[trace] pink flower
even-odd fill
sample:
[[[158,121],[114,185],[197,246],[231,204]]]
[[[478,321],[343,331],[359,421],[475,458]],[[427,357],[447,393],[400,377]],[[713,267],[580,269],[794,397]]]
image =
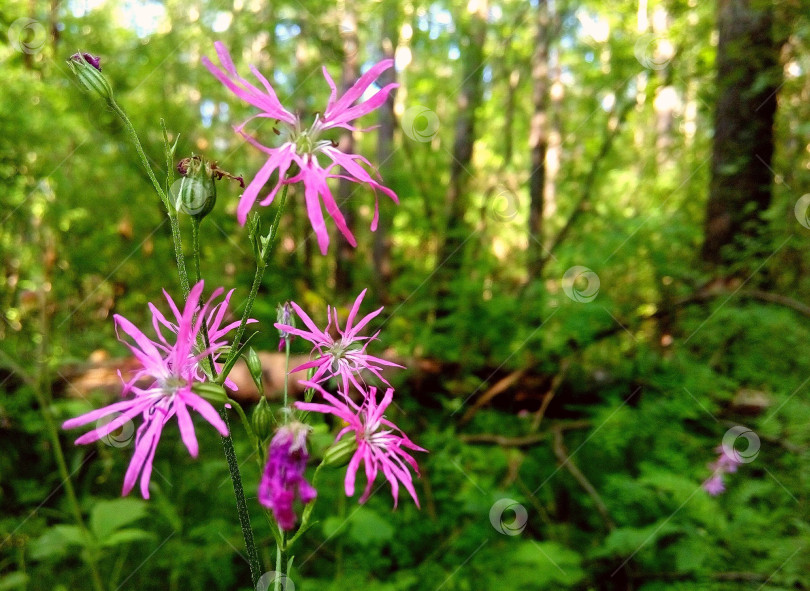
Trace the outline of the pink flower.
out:
[[[372,387],[366,395],[364,405],[358,411],[325,391],[317,383],[302,381],[305,386],[317,389],[329,404],[296,402],[295,407],[301,410],[334,415],[347,424],[337,435],[336,442],[350,433],[354,433],[357,449],[349,462],[344,483],[346,495],[350,497],[354,495],[356,475],[361,463],[364,464],[367,483],[359,502],[364,503],[370,496],[374,482],[380,469],[391,486],[395,508],[398,502],[399,483],[403,485],[419,508],[419,504],[409,467],[419,476],[416,460],[405,450],[428,451],[413,443],[399,428],[386,418],[383,414],[392,401],[394,389],[390,388],[386,390],[382,402],[378,405],[376,401],[376,388]]]
[[[318,368],[310,380],[317,383],[339,375],[342,382],[342,394],[348,398],[349,382],[361,391],[365,390],[356,377],[365,369],[389,386],[390,385],[381,374],[382,366],[401,367],[402,366],[365,353],[369,342],[376,339],[379,331],[370,337],[357,336],[360,331],[384,309],[381,308],[365,316],[355,326],[353,324],[367,290],[363,290],[357,298],[349,314],[344,331],[340,329],[336,308],[327,307],[327,326],[322,332],[304,311],[294,301],[290,304],[309,330],[302,330],[290,325],[277,323],[274,326],[281,331],[301,337],[313,343],[312,354],[317,353],[318,357],[293,369],[291,373],[313,368]],[[330,330],[333,321],[340,338],[336,339],[332,337]]]
[[[116,330],[120,329],[133,340],[133,344],[118,336],[129,348],[142,366],[124,386],[123,395],[132,397],[63,422],[64,429],[79,427],[111,415],[118,415],[113,420],[79,437],[75,444],[90,443],[110,434],[138,415],[142,415],[143,422],[136,432],[134,454],[124,478],[122,495],[129,495],[140,473],[140,489],[144,498],[149,498],[149,485],[156,448],[165,425],[176,415],[182,440],[192,457],[198,457],[198,445],[192,420],[188,408],[195,410],[223,436],[228,436],[228,429],[212,405],[191,390],[193,383],[206,380],[199,362],[225,343],[221,338],[234,324],[220,328],[230,294],[217,306],[211,307],[212,301],[223,293],[222,288],[215,290],[210,299],[201,305],[200,300],[204,285],[202,280],[191,289],[182,314],[169,295],[163,291],[175,320],[171,323],[150,303],[153,318],[152,323],[159,340],[152,340],[121,315],[115,315]],[[204,318],[212,329],[210,349],[200,351],[197,343]],[[135,385],[145,377],[154,380],[149,387],[143,389]],[[161,326],[168,328],[174,337],[171,342],[162,333]]]
[[[722,473],[718,471],[714,474],[701,485],[707,493],[708,492],[711,496],[716,496],[725,491],[725,487],[723,482]]]
[[[742,463],[738,454],[733,448],[729,450],[724,449],[722,445],[715,449],[719,455],[716,464],[717,469],[729,473],[734,473]]]
[[[221,364],[217,362],[224,348],[228,346],[228,342],[224,338],[228,333],[239,326],[240,321],[234,321],[226,325],[222,326],[234,290],[232,289],[227,294],[222,301],[211,307],[206,319],[210,348],[210,356],[214,361],[216,371],[220,372]],[[177,341],[178,326],[165,318],[153,303],[148,303],[153,316],[153,326],[161,343],[156,343],[163,351],[168,352],[172,347],[163,335],[160,325],[166,327],[173,335]],[[196,363],[195,381],[204,382],[207,378],[202,364]],[[238,390],[238,385],[228,377],[223,384],[233,391]],[[181,316],[173,301],[166,295],[169,304],[176,318],[180,318]],[[220,295],[224,290],[220,288],[213,293],[207,306]],[[257,323],[256,319],[248,319],[247,324]]]
[[[206,57],[201,58],[203,65],[239,98],[258,108],[260,112],[233,129],[250,143],[268,155],[267,160],[243,193],[237,211],[238,221],[243,225],[262,188],[277,171],[277,177],[269,194],[259,204],[263,206],[271,204],[281,185],[303,182],[308,215],[322,252],[326,254],[329,241],[321,206],[321,201],[341,232],[352,246],[356,246],[356,242],[328,186],[327,178],[340,178],[367,185],[375,192],[375,211],[371,229],[376,230],[379,212],[375,191],[380,190],[398,203],[396,194],[376,180],[363,165],[367,166],[380,181],[379,176],[367,159],[359,155],[340,152],[332,140],[323,138],[324,131],[339,128],[357,131],[352,122],[383,105],[390,92],[397,84],[388,84],[364,101],[362,97],[384,70],[393,66],[393,60],[385,60],[373,66],[338,100],[336,85],[324,66],[323,74],[332,92],[323,114],[316,114],[308,128],[298,116],[283,107],[270,83],[254,66],[250,66],[251,72],[264,88],[258,88],[238,74],[228,51],[221,42],[215,42],[215,49],[224,71],[215,65]],[[278,147],[268,147],[244,131],[245,124],[256,118],[275,119],[281,129],[273,129],[283,139]],[[298,166],[294,177],[285,178],[294,163]],[[341,174],[331,173],[335,165],[344,168]],[[325,159],[326,165],[322,167],[319,157]]]
[[[306,440],[310,427],[298,422],[280,427],[271,441],[268,454],[268,460],[260,483],[258,495],[259,502],[272,510],[275,518],[282,530],[290,530],[294,528],[296,516],[293,510],[293,503],[297,495],[304,504],[311,502],[316,496],[318,492],[303,478],[309,456],[306,447]]]
[[[739,466],[742,462],[737,452],[733,449],[727,450],[721,445],[714,450],[719,454],[716,461],[707,465],[712,471],[712,476],[701,485],[710,495],[717,496],[726,490],[724,484],[723,478],[724,474],[736,472]]]

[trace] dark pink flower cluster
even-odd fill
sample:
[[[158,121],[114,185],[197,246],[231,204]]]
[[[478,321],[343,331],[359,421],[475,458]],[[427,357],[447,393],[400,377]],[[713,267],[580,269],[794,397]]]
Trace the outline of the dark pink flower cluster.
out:
[[[736,472],[741,462],[734,454],[730,454],[721,446],[715,450],[719,455],[715,462],[710,463],[708,467],[712,470],[712,474],[702,485],[705,491],[715,497],[725,491],[724,479],[723,478],[724,474]]]
[[[304,474],[309,456],[306,447],[306,438],[310,428],[299,422],[294,422],[279,428],[271,441],[268,453],[268,458],[259,487],[258,498],[259,502],[273,511],[274,516],[282,530],[291,530],[295,525],[296,517],[292,507],[296,496],[305,504],[312,502],[318,493],[305,479]]]
[[[356,475],[363,463],[367,483],[359,502],[364,503],[372,492],[374,482],[380,470],[390,484],[395,507],[397,503],[400,483],[419,507],[419,503],[410,469],[418,475],[418,464],[408,451],[427,451],[412,442],[399,428],[383,415],[393,400],[394,390],[380,373],[384,366],[403,367],[396,364],[368,354],[365,348],[378,336],[360,336],[360,331],[381,312],[382,307],[355,323],[366,289],[357,298],[350,312],[344,329],[340,328],[336,309],[327,307],[328,324],[324,330],[319,329],[308,315],[295,303],[290,304],[309,330],[305,330],[277,323],[276,328],[310,341],[313,345],[312,353],[315,359],[291,370],[295,372],[312,368],[316,369],[310,381],[301,382],[306,386],[315,389],[323,399],[322,403],[295,402],[295,407],[301,410],[334,415],[345,423],[335,440],[353,437],[357,447],[348,465],[344,484],[347,496],[354,496]],[[363,372],[368,372],[388,386],[381,401],[377,402],[377,388],[365,385]],[[338,395],[334,396],[323,389],[324,383],[333,377],[338,379]],[[359,404],[351,398],[349,389],[352,384],[362,398]],[[332,337],[332,331],[337,333],[338,337]]]
[[[198,444],[193,423],[188,408],[195,410],[223,436],[228,436],[228,429],[212,405],[192,390],[193,384],[207,381],[201,362],[210,355],[216,364],[221,349],[226,345],[225,335],[237,326],[238,321],[223,325],[232,290],[217,305],[212,303],[224,293],[223,288],[217,288],[206,302],[201,301],[204,284],[201,280],[191,289],[182,313],[168,294],[163,291],[174,319],[168,320],[151,302],[152,324],[157,339],[151,339],[127,319],[119,315],[114,316],[117,331],[121,331],[133,341],[118,337],[129,348],[141,366],[124,386],[122,394],[126,399],[63,422],[63,428],[70,429],[98,421],[99,426],[78,438],[75,444],[87,444],[106,437],[140,415],[142,422],[135,433],[135,451],[124,479],[122,495],[126,495],[132,490],[140,473],[140,488],[143,498],[149,498],[149,486],[156,449],[164,427],[176,416],[182,440],[192,457],[198,456]],[[210,347],[200,348],[202,323],[206,323],[210,339]],[[145,389],[136,385],[145,379],[150,383]],[[106,424],[99,419],[114,416]],[[226,380],[230,387],[235,389],[236,385]]]

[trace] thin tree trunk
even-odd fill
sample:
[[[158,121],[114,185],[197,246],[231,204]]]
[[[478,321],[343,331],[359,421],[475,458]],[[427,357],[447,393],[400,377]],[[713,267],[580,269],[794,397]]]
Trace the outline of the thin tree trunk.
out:
[[[446,230],[438,250],[436,279],[437,283],[437,318],[447,316],[453,304],[451,294],[450,283],[458,277],[462,260],[462,247],[468,238],[464,218],[467,207],[465,195],[469,180],[475,136],[476,112],[482,98],[484,48],[487,30],[487,0],[471,1],[472,10],[468,21],[464,23],[461,82],[457,100],[458,108],[448,187],[445,204]]]
[[[529,188],[530,204],[528,228],[529,235],[528,280],[539,277],[542,271],[544,233],[543,229],[544,213],[544,198],[546,171],[546,156],[548,144],[548,124],[549,64],[550,27],[548,0],[538,0],[535,41],[535,49],[532,60],[533,100],[533,113],[531,121],[529,142],[530,152],[530,165]]]
[[[773,6],[770,0],[719,0],[718,26],[719,38],[717,53],[717,82],[718,96],[716,105],[710,189],[705,226],[705,238],[702,250],[702,260],[714,265],[729,264],[740,260],[744,248],[750,253],[750,239],[760,236],[765,225],[760,216],[771,204],[773,177],[771,164],[774,148],[774,121],[777,105],[777,93],[781,78],[779,63],[780,43],[775,40],[773,29]]]
[[[373,256],[377,297],[380,301],[387,302],[387,288],[391,279],[390,241],[389,232],[391,225],[391,203],[384,197],[380,202],[381,211],[377,230],[374,236]],[[394,110],[396,95],[396,89],[389,94],[387,101],[379,109],[379,126],[377,132],[377,162],[382,178],[390,183],[393,177],[393,144],[396,121]],[[399,17],[398,12],[399,0],[385,0],[382,9],[383,14],[381,48],[383,59],[393,59],[398,42]],[[396,81],[396,71],[392,67],[380,77],[378,84],[383,87]]]
[[[359,75],[358,54],[359,44],[357,34],[357,20],[352,0],[345,0],[342,4],[341,24],[340,28],[343,42],[344,59],[341,80],[342,93],[345,93],[356,81]],[[355,250],[342,234],[338,234],[335,265],[335,287],[338,292],[348,293],[352,288],[352,272],[355,256]],[[346,221],[346,226],[354,232],[354,214],[350,202],[350,198],[357,185],[341,177],[338,184],[337,201]],[[346,130],[341,136],[339,143],[339,149],[346,153],[355,153],[354,137],[351,131]]]

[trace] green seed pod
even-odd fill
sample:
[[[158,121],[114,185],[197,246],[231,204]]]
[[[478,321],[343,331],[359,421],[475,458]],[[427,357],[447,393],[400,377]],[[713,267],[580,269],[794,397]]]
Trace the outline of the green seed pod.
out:
[[[113,95],[112,90],[110,85],[102,73],[99,58],[93,56],[87,53],[76,53],[67,60],[67,62],[71,70],[76,76],[80,84],[89,92],[108,102],[112,100]]]
[[[223,386],[212,382],[201,382],[193,384],[192,388],[192,392],[211,402],[223,403],[227,402],[227,394]]]
[[[349,437],[340,440],[327,449],[324,455],[323,464],[330,467],[339,468],[347,465],[357,449],[357,443],[355,437]]]
[[[260,442],[264,443],[273,434],[275,423],[273,412],[268,403],[266,397],[262,397],[252,413],[251,420],[252,426],[255,434],[258,438]]]
[[[258,355],[253,348],[250,348],[245,356],[246,364],[252,378],[260,394],[264,395],[263,380],[263,375],[261,361]]]
[[[215,205],[217,196],[215,177],[216,164],[208,161],[200,156],[192,156],[183,159],[178,163],[177,170],[183,176],[172,184],[171,191],[177,213],[184,213],[201,220],[212,211]]]

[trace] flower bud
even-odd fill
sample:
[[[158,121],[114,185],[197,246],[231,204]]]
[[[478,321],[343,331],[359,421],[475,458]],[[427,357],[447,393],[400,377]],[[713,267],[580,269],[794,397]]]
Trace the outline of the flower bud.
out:
[[[263,372],[260,358],[253,348],[251,347],[245,357],[246,364],[250,374],[260,394],[264,394],[263,381]]]
[[[358,448],[355,437],[348,437],[340,440],[327,449],[324,455],[323,464],[330,467],[340,468],[346,466]]]
[[[251,417],[251,421],[254,432],[260,442],[264,442],[270,437],[274,430],[275,422],[273,412],[266,399],[263,395],[254,410]]]
[[[67,60],[68,65],[77,78],[81,85],[88,91],[102,99],[108,102],[112,100],[112,90],[108,82],[101,72],[100,58],[94,56],[88,53],[76,53]]]
[[[285,303],[277,307],[277,323],[295,328],[296,327],[294,315],[292,313],[292,308],[289,302],[285,302]],[[279,351],[283,351],[287,345],[292,341],[293,335],[286,331],[279,329],[278,328],[280,341],[279,342]]]
[[[212,382],[197,382],[192,387],[192,392],[211,402],[223,403],[227,401],[227,394],[223,386]]]
[[[192,156],[183,159],[178,163],[177,168],[182,177],[172,185],[172,194],[176,211],[185,213],[200,220],[213,210],[216,202],[215,167],[217,165],[199,156]]]

